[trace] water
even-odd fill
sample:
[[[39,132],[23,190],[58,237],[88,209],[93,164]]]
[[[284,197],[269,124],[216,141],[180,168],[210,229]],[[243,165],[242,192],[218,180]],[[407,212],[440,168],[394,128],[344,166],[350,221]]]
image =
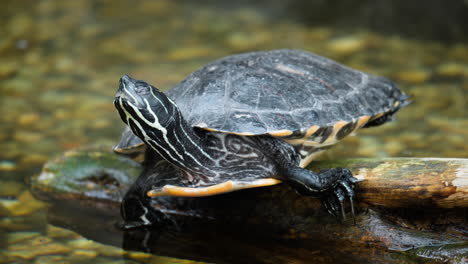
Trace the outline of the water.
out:
[[[55,155],[76,147],[95,143],[112,144],[118,140],[123,125],[111,103],[121,75],[126,74],[145,80],[164,90],[168,89],[203,64],[225,55],[255,50],[286,48],[304,49],[333,59],[352,67],[391,78],[406,92],[413,96],[413,103],[398,114],[396,122],[377,128],[362,131],[358,137],[350,137],[326,154],[323,158],[394,156],[468,157],[468,121],[467,100],[468,82],[467,7],[464,1],[455,1],[440,8],[442,1],[428,1],[420,11],[418,6],[397,1],[391,6],[384,3],[337,1],[329,4],[305,1],[259,1],[254,6],[246,2],[212,1],[192,2],[188,1],[2,1],[0,15],[0,150],[0,249],[0,263],[11,261],[17,263],[62,261],[71,262],[147,261],[173,263],[181,260],[136,255],[121,252],[114,248],[92,249],[95,245],[76,234],[47,225],[45,205],[33,199],[27,190],[27,177],[40,171],[42,164]],[[32,254],[23,250],[24,245],[51,248],[50,252]]]

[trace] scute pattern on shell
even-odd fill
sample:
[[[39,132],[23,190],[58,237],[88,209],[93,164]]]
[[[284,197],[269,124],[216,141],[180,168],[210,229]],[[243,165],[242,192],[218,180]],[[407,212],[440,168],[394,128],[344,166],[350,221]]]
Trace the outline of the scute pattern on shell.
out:
[[[349,122],[354,121],[363,116],[373,116],[396,109],[392,106],[403,97],[401,91],[389,80],[349,68],[326,58],[305,51],[289,50],[273,50],[240,54],[226,57],[205,66],[190,75],[167,93],[177,104],[185,118],[190,125],[224,132],[255,135],[266,134],[282,130],[289,130],[302,133],[314,124],[323,127],[331,126],[341,120]]]

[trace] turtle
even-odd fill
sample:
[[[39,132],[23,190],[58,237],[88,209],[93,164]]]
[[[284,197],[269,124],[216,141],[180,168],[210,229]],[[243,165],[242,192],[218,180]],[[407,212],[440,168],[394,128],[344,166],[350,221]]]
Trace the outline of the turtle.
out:
[[[167,196],[196,197],[216,195],[243,189],[273,185],[283,182],[287,183],[300,194],[318,197],[329,212],[337,216],[346,217],[344,203],[349,201],[351,213],[354,217],[354,187],[358,181],[347,168],[331,168],[315,173],[305,168],[318,154],[359,129],[380,125],[393,119],[394,114],[402,107],[409,103],[408,96],[388,79],[359,71],[340,64],[332,60],[306,51],[283,49],[279,50],[258,51],[227,56],[206,65],[192,73],[181,82],[165,93],[149,83],[124,75],[120,80],[114,104],[122,120],[127,126],[123,133],[121,141],[113,148],[115,152],[127,154],[137,153],[145,149],[144,171],[128,191],[121,203],[121,212],[124,229],[148,225],[163,221],[165,216],[151,208],[152,197]]]

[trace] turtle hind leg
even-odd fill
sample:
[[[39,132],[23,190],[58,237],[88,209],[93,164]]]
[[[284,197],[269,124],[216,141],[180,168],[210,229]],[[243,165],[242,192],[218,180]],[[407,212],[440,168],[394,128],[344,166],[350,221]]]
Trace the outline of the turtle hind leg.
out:
[[[346,216],[344,210],[344,203],[347,197],[349,200],[352,216],[354,220],[354,206],[353,204],[355,195],[354,190],[354,186],[359,180],[351,175],[353,174],[348,169],[340,168],[334,168],[315,173],[309,170],[295,166],[285,170],[284,175],[284,180],[288,182],[300,194],[312,196],[319,198],[326,209],[333,215],[346,219]]]

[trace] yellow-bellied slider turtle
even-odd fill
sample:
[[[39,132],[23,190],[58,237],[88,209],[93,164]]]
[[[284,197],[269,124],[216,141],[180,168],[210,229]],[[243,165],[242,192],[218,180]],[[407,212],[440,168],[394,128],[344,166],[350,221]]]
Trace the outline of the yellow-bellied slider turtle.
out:
[[[335,168],[317,173],[304,169],[316,154],[326,149],[359,128],[379,125],[388,121],[399,108],[407,103],[407,96],[388,80],[348,68],[333,61],[305,51],[289,50],[276,50],[241,54],[226,57],[209,64],[196,71],[165,94],[146,82],[133,79],[125,75],[121,79],[114,103],[122,119],[131,130],[124,132],[123,139],[115,149],[122,152],[144,144],[148,146],[144,165],[146,169],[125,196],[121,211],[127,227],[152,224],[163,217],[150,209],[151,196],[208,196],[241,189],[277,184],[282,181],[287,182],[300,193],[319,197],[330,212],[344,215],[343,202],[348,196],[353,214],[354,183],[358,181],[347,169]],[[171,173],[154,174],[157,166],[159,171],[170,167]],[[161,162],[168,162],[167,167],[161,166]]]

